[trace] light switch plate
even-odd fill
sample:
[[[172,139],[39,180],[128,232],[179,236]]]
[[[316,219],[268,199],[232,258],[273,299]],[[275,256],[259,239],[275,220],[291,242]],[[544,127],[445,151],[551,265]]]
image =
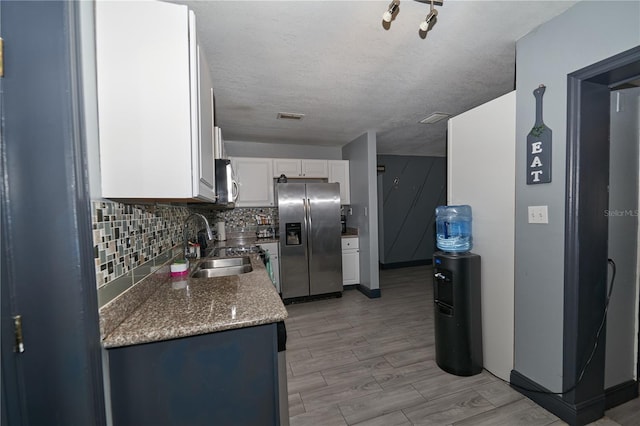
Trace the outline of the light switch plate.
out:
[[[544,205],[545,206],[528,206],[528,223],[543,224],[548,224],[548,206]]]

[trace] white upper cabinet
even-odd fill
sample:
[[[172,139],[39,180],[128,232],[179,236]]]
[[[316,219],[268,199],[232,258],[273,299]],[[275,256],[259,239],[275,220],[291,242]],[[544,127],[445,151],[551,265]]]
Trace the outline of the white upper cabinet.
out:
[[[318,178],[328,178],[329,176],[327,162],[327,160],[313,160],[305,159],[301,161],[302,175],[303,177]]]
[[[349,160],[328,160],[328,173],[329,175],[328,182],[333,183],[335,182],[340,184],[340,196],[342,205],[350,204],[350,189],[349,166]]]
[[[195,34],[195,16],[186,6],[162,2],[124,2],[98,1],[96,5],[96,49],[102,191],[103,198],[194,199],[215,201],[213,165],[213,112],[211,96],[211,83],[204,58],[198,62],[198,52]]]
[[[321,178],[329,178],[327,160],[299,159],[293,159],[273,158],[273,167],[274,177],[278,177],[282,174],[284,174],[288,177]]]
[[[300,177],[302,174],[301,159],[293,159],[273,158],[273,171],[274,177],[280,177],[281,173],[288,177]]]
[[[261,207],[274,206],[274,188],[272,158],[231,157],[230,157],[232,165],[238,185],[238,198],[236,203],[236,207]]]

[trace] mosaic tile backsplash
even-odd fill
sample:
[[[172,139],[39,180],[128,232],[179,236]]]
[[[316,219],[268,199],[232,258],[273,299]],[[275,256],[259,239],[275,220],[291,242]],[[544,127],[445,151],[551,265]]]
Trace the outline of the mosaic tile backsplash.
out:
[[[92,213],[94,252],[96,271],[96,279],[98,288],[119,277],[127,274],[138,266],[170,250],[175,246],[182,243],[182,224],[191,212],[185,207],[150,205],[136,205],[105,201],[93,201],[92,206]]]
[[[272,220],[270,226],[277,228],[278,208],[239,208],[228,210],[215,210],[206,206],[189,208],[182,206],[160,205],[138,205],[101,200],[92,202],[92,215],[94,250],[96,277],[98,288],[132,272],[135,268],[169,251],[183,243],[182,227],[185,219],[193,212],[204,214],[215,231],[215,222],[225,221],[225,229],[229,238],[243,234],[255,237],[258,226],[256,216]],[[189,220],[190,227],[202,227],[201,223]],[[194,236],[196,228],[190,231]]]
[[[264,226],[278,227],[278,209],[274,207],[263,207],[259,208],[238,208],[227,210],[215,210],[203,208],[197,208],[197,211],[203,214],[209,221],[212,227],[215,227],[216,222],[225,221],[225,230],[228,237],[233,238],[234,234],[245,234],[255,236],[256,231],[260,225],[257,218],[262,218]]]

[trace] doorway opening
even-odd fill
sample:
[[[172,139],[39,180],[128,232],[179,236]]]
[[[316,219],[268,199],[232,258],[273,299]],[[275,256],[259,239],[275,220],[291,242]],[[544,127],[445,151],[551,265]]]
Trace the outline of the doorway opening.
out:
[[[605,409],[638,397],[637,371],[635,378],[605,392],[606,332],[600,335],[597,348],[581,381],[577,382],[594,346],[593,336],[600,324],[606,303],[608,287],[609,230],[610,218],[607,214],[609,210],[610,158],[611,90],[637,80],[640,76],[640,46],[572,73],[568,77],[568,110],[565,239],[563,387],[570,388],[578,382],[574,389],[562,398],[568,403],[583,408],[599,418]],[[636,162],[634,180],[638,179],[638,171]],[[638,306],[636,298],[636,319]],[[636,344],[636,358],[639,349]],[[581,414],[589,418],[588,413]]]

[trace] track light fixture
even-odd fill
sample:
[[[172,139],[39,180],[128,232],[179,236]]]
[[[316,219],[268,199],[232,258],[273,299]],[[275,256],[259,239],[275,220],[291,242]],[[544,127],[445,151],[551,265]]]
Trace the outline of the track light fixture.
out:
[[[430,7],[430,11],[425,20],[421,22],[420,26],[420,30],[424,32],[427,32],[432,21],[437,18],[438,12],[434,7],[434,0],[431,0]]]
[[[421,22],[419,27],[421,32],[426,33],[429,29],[432,23],[433,22],[437,21],[438,11],[435,9],[434,4],[436,1],[441,6],[444,0],[417,0],[415,1],[425,2],[430,1],[430,10],[428,14],[425,19]],[[394,19],[394,15],[398,12],[400,4],[400,0],[392,0],[382,18],[384,22],[389,23]]]
[[[390,23],[393,18],[393,14],[398,10],[399,6],[399,0],[393,0],[389,5],[388,9],[383,15],[383,21],[389,23]]]

